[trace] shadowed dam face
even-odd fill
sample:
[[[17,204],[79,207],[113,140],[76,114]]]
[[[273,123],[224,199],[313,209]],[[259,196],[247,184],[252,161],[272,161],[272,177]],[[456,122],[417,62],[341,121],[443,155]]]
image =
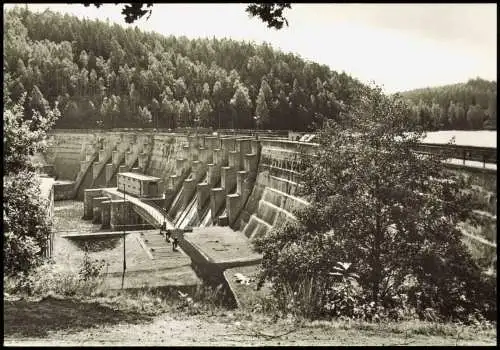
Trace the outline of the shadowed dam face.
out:
[[[125,131],[121,132],[83,131],[61,131],[53,131],[49,136],[49,146],[44,156],[45,165],[52,166],[53,175],[61,182],[55,184],[55,195],[57,199],[67,197],[83,199],[83,190],[116,187],[117,174],[121,172],[136,172],[160,178],[159,197],[146,200],[168,213],[168,219],[176,228],[218,226],[228,226],[243,233],[250,239],[263,235],[271,228],[294,218],[293,209],[304,207],[308,203],[295,196],[300,176],[298,166],[301,152],[312,152],[316,144],[291,141],[283,137],[259,137],[242,134],[221,135],[201,134],[195,135],[153,132]],[[93,200],[100,201],[101,192],[97,191]]]
[[[40,161],[49,167],[58,181],[54,187],[55,199],[76,198],[84,200],[84,190],[117,187],[117,173],[124,172],[134,172],[160,178],[159,195],[155,198],[144,198],[143,201],[161,210],[171,224],[177,228],[217,226],[229,226],[235,230],[240,231],[251,240],[264,234],[272,228],[283,224],[288,220],[294,220],[293,211],[309,204],[296,195],[300,180],[299,160],[301,151],[310,155],[314,150],[317,144],[292,141],[282,136],[256,138],[250,134],[236,133],[225,135],[151,132],[139,131],[56,130],[49,134],[49,147]],[[490,171],[458,169],[457,171],[466,172],[476,185],[484,190],[491,214],[496,215],[496,171]],[[87,193],[88,200],[98,201],[102,196],[101,190],[94,193]],[[85,213],[87,218],[93,213]]]

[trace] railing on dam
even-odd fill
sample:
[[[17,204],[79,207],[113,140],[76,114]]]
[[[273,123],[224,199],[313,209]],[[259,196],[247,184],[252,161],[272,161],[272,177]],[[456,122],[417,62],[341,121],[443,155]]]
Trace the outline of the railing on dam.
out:
[[[462,160],[465,166],[466,161],[472,161],[481,162],[485,168],[487,164],[497,164],[497,152],[496,148],[480,147],[472,146],[450,145],[447,144],[443,145],[422,143],[417,147],[416,151],[425,154],[442,154],[450,158],[458,159]]]
[[[148,202],[144,204],[146,204],[150,206],[159,212],[163,215],[163,218],[167,219],[168,217],[168,212],[163,208],[159,205],[151,201],[148,201]]]
[[[203,128],[177,128],[173,129],[167,128],[128,128],[88,129],[60,128],[49,131],[49,133],[96,133],[119,132],[138,132],[154,134],[155,133],[191,134],[211,134],[215,133],[223,135],[235,135],[239,136],[244,135],[256,135],[264,137],[271,137],[288,138],[289,131],[285,130],[271,130],[249,129],[223,129]]]

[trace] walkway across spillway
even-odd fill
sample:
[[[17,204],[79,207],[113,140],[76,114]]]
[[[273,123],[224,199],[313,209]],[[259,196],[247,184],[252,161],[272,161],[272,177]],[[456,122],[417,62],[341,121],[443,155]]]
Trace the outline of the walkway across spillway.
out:
[[[147,222],[155,227],[160,227],[165,219],[167,228],[168,229],[175,229],[174,225],[165,218],[164,214],[157,209],[152,206],[145,203],[138,198],[124,193],[120,191],[116,188],[104,188],[103,191],[121,199],[131,202],[137,210],[138,214],[142,216]]]

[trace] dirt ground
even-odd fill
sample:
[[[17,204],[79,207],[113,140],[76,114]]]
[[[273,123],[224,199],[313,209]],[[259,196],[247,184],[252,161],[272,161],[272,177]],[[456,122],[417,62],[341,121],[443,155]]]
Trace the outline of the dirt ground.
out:
[[[17,301],[5,301],[4,316],[4,344],[8,346],[51,346],[70,345],[74,346],[141,345],[194,346],[198,345],[213,346],[312,345],[496,345],[496,334],[494,330],[476,332],[448,326],[445,332],[438,327],[411,324],[354,326],[346,322],[320,322],[304,323],[299,326],[291,321],[281,320],[274,322],[266,316],[258,314],[246,314],[235,311],[222,310],[218,312],[189,316],[178,312],[162,314],[158,316],[149,316],[136,312],[119,310],[100,304],[48,298],[39,302]]]

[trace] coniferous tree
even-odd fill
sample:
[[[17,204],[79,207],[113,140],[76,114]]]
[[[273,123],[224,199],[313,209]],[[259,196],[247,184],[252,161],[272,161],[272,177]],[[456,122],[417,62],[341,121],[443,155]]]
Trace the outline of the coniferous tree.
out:
[[[177,122],[179,127],[186,127],[190,125],[191,110],[190,107],[188,100],[184,96],[184,98],[178,109],[178,122]]]
[[[209,101],[206,99],[201,100],[196,106],[196,116],[199,120],[200,124],[200,126],[207,127],[213,125],[213,120],[211,119],[211,115],[213,110],[211,106]]]
[[[467,125],[470,129],[475,130],[479,130],[483,128],[483,124],[485,119],[485,116],[483,110],[477,105],[470,105],[466,115]]]
[[[152,115],[150,111],[149,111],[147,107],[139,107],[139,116],[142,123],[146,125],[146,126],[152,124]]]
[[[40,113],[44,117],[45,117],[49,108],[49,103],[44,97],[39,88],[35,85],[28,99],[26,117],[28,120],[32,120],[35,112]]]
[[[457,108],[453,100],[451,102],[448,109],[448,118],[449,124],[451,129],[456,130],[458,129],[458,123]]]
[[[252,104],[249,95],[248,88],[241,83],[239,83],[236,88],[236,90],[230,102],[232,107],[234,108],[235,114],[233,118],[232,128],[248,128],[252,127],[251,123],[251,108]]]
[[[465,130],[468,129],[467,125],[466,112],[464,108],[463,103],[459,102],[456,108],[457,127],[461,130]]]
[[[439,116],[439,124],[438,129],[441,130],[448,130],[449,128],[448,109],[445,107],[440,107]]]
[[[497,125],[497,114],[496,107],[497,105],[496,96],[491,96],[494,94],[491,94],[490,98],[489,96],[488,107],[487,111],[488,117],[486,121],[485,120],[486,125],[485,126],[490,129],[496,129]]]
[[[137,29],[126,29],[98,21],[83,20],[50,12],[34,13],[19,8],[6,11],[4,31],[4,73],[10,73],[9,99],[17,100],[25,90],[30,95],[36,85],[51,107],[58,100],[65,100],[60,106],[63,115],[57,120],[56,127],[93,128],[97,118],[92,113],[92,109],[100,111],[105,98],[120,97],[117,116],[114,120],[115,126],[141,126],[138,106],[147,106],[157,120],[166,123],[171,116],[163,115],[163,107],[156,113],[152,104],[154,98],[162,105],[166,89],[172,90],[171,101],[188,99],[190,111],[186,126],[192,126],[197,104],[206,98],[213,109],[214,127],[252,127],[258,96],[262,90],[269,113],[268,127],[274,129],[293,129],[305,131],[313,124],[317,126],[330,119],[337,120],[342,109],[357,102],[362,95],[363,84],[344,73],[337,73],[322,65],[306,62],[295,55],[273,50],[270,46],[239,42],[229,39],[206,39],[190,40],[186,38],[164,37],[154,33],[144,33]],[[420,99],[426,107],[420,108],[419,117],[432,129],[440,128],[442,116],[433,105],[433,101],[447,110],[451,100],[462,103],[464,108],[462,121],[455,114],[454,128],[467,128],[466,113],[471,105],[477,104],[487,112],[486,126],[496,124],[496,108],[491,101],[496,101],[496,83],[477,78],[462,84],[405,92],[403,96],[419,106]],[[248,92],[250,111],[242,113],[231,101],[241,84]]]
[[[257,128],[264,128],[268,127],[269,123],[269,111],[267,106],[266,99],[264,93],[261,88],[261,90],[257,98],[256,105],[255,115],[257,119]]]
[[[155,98],[153,98],[151,104],[152,117],[154,122],[154,125],[152,125],[156,128],[158,128],[158,116],[160,109],[160,105],[157,99]]]
[[[432,129],[428,129],[431,130],[436,130],[439,128],[439,124],[441,117],[441,109],[439,105],[436,101],[433,101],[430,111],[431,113],[431,117]]]

